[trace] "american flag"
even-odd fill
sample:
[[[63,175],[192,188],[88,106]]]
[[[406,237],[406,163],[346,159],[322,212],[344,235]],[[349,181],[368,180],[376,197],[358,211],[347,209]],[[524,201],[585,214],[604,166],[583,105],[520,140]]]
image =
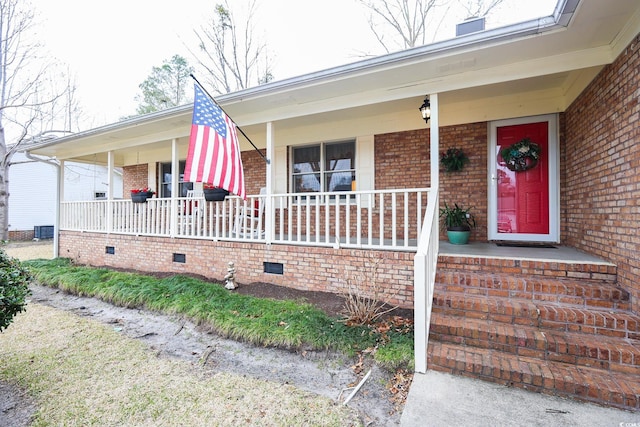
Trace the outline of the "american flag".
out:
[[[188,154],[186,162],[184,180],[190,182],[205,182],[224,189],[246,200],[243,170],[236,128],[234,123],[209,96],[208,97],[196,82],[195,87],[194,107]]]

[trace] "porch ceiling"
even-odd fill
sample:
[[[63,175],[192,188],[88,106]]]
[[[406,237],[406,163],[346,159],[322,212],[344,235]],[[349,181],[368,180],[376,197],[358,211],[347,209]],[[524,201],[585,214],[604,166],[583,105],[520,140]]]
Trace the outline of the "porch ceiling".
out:
[[[265,123],[274,122],[280,133],[302,126],[358,119],[390,111],[408,115],[399,126],[405,129],[424,127],[424,123],[418,116],[417,107],[427,93],[440,93],[440,125],[502,118],[498,109],[491,109],[501,95],[508,94],[524,103],[536,96],[535,102],[541,102],[540,111],[530,110],[527,114],[539,114],[564,110],[603,66],[611,62],[640,30],[640,3],[636,0],[618,0],[611,2],[596,0],[559,0],[564,7],[555,18],[549,17],[500,29],[491,30],[404,51],[220,96],[217,100],[259,147],[265,148]],[[148,149],[169,149],[172,138],[188,138],[191,119],[191,106],[187,105],[61,138],[55,142],[32,149],[32,153],[65,159],[92,161],[106,161],[106,156],[98,153],[115,151],[117,163],[136,152]],[[371,133],[399,130],[388,128],[371,129]]]

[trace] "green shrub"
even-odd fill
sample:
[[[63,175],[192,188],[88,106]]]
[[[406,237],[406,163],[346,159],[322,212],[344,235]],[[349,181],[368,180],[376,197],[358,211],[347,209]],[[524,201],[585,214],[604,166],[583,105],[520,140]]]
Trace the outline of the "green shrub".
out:
[[[25,310],[26,302],[26,298],[30,293],[28,285],[32,279],[31,274],[21,265],[19,261],[6,255],[4,251],[0,249],[0,332],[7,328],[13,320],[15,315]]]

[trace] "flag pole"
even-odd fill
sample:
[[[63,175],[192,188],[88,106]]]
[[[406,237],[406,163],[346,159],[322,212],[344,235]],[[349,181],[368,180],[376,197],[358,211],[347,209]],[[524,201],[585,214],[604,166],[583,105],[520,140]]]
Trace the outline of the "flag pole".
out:
[[[252,141],[245,133],[226,112],[208,92],[197,79],[192,73],[190,76],[213,102],[233,121],[237,128],[241,133],[250,143],[258,153],[265,161],[268,165],[270,162],[257,147]]]

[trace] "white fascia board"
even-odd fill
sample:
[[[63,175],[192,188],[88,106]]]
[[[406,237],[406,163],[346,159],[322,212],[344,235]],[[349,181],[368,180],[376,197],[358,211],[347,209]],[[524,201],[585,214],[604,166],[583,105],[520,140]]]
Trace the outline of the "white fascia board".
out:
[[[113,123],[57,138],[48,140],[41,142],[34,142],[24,147],[24,151],[32,151],[49,146],[63,143],[67,141],[72,141],[97,135],[103,135],[111,132],[124,130],[128,128],[135,128],[143,125],[166,120],[168,118],[174,117],[185,114],[191,114],[193,106],[191,103],[186,105],[175,107],[160,111],[130,118],[119,122]]]

